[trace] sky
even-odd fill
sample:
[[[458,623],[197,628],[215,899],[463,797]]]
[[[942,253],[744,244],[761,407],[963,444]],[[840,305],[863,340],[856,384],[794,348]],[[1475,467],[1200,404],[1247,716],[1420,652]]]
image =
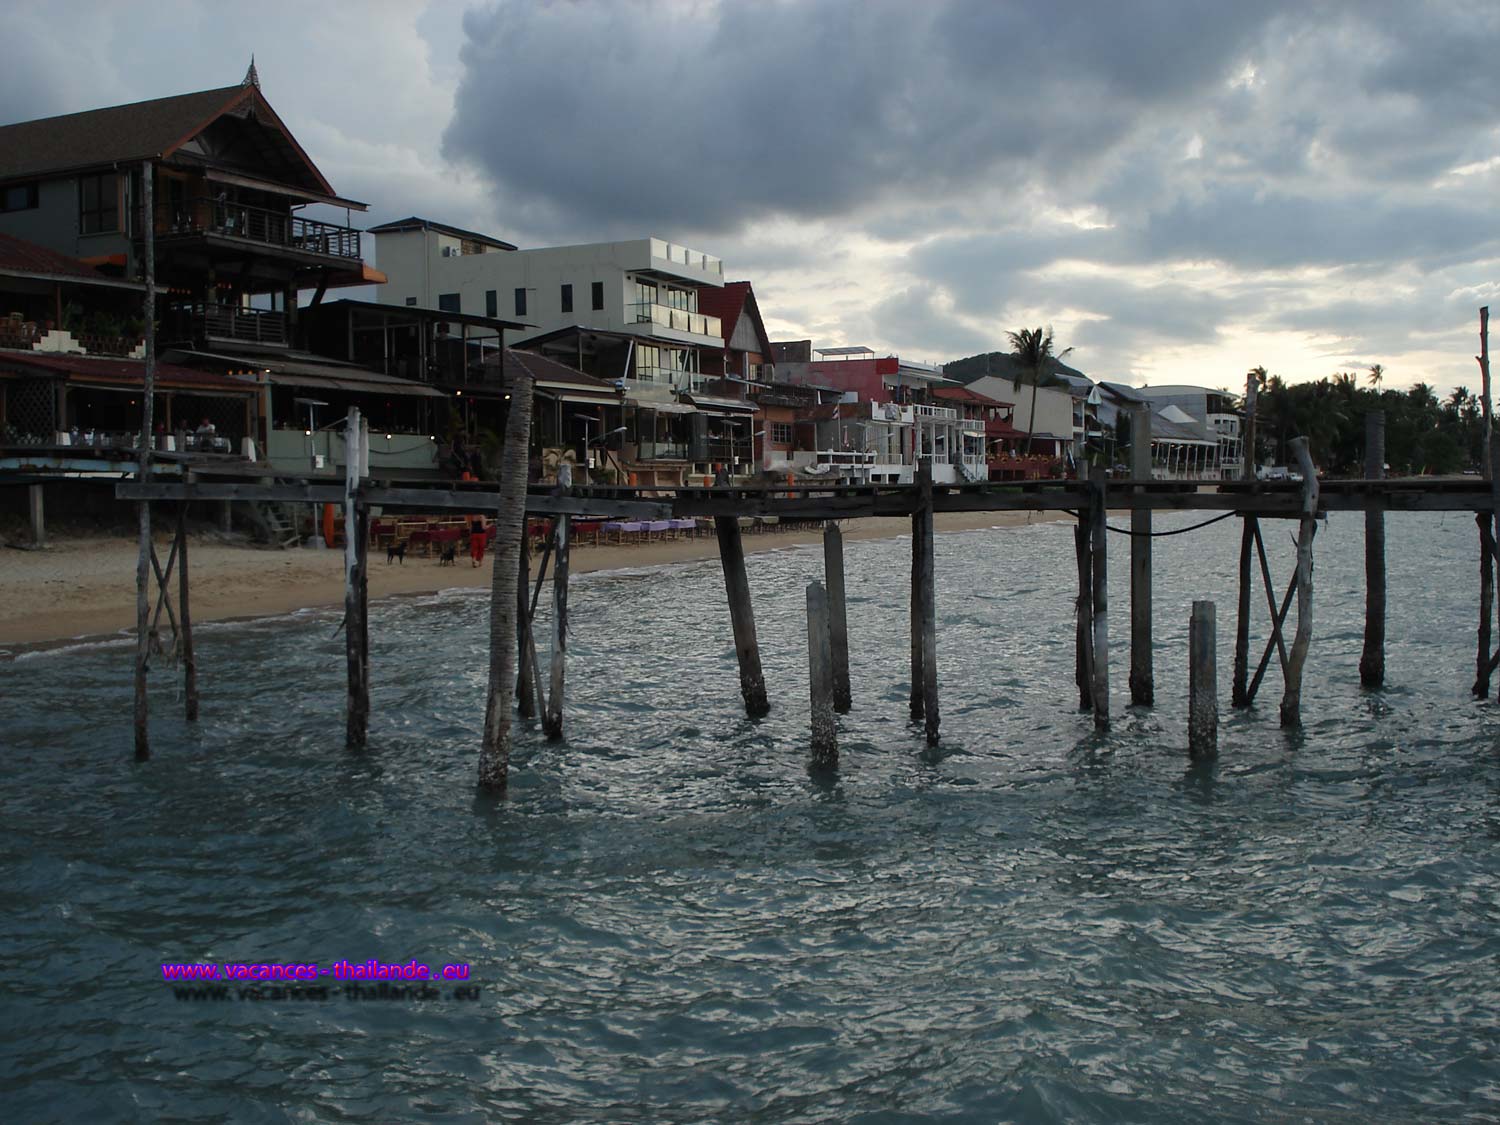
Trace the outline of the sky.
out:
[[[361,226],[415,214],[531,247],[656,236],[722,257],[728,279],[750,279],[772,339],[812,338],[816,347],[862,345],[930,363],[1008,347],[1008,331],[1050,325],[1070,364],[1099,380],[1239,388],[1253,365],[1294,382],[1384,365],[1384,386],[1478,387],[1478,306],[1500,303],[1500,5],[1491,0],[1120,0],[549,2],[545,0],[260,2],[254,7],[162,0],[8,0],[6,65],[0,68],[0,123],[238,83],[253,51],[264,94],[339,193],[371,204]]]

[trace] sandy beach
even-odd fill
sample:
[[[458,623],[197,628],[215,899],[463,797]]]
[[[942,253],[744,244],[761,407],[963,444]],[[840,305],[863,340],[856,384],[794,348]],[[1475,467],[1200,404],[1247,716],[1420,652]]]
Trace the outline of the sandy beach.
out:
[[[11,651],[112,634],[135,625],[137,542],[121,537],[60,538],[42,550],[0,549],[0,647]],[[192,612],[195,622],[278,615],[305,608],[343,604],[343,551],[322,549],[277,550],[254,546],[206,530],[190,539]],[[440,566],[437,557],[409,556],[403,564],[387,563],[383,554],[371,553],[370,594],[371,599],[490,584],[492,553],[478,569],[464,556],[454,565]],[[576,544],[570,564],[574,573],[668,564],[717,557],[717,543],[711,535],[635,544]],[[1024,525],[1054,517],[1032,513],[984,512],[938,514],[935,529],[941,532]],[[743,538],[747,554],[820,541],[820,529],[750,533]],[[898,517],[845,520],[846,540],[892,537],[909,532],[909,520]],[[170,540],[158,540],[158,552],[165,562]]]

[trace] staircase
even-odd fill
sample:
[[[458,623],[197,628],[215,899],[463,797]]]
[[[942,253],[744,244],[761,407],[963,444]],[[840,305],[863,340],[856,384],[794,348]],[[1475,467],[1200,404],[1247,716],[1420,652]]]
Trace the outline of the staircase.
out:
[[[283,549],[300,546],[301,539],[296,529],[296,520],[290,505],[269,501],[256,501],[247,505],[247,512],[264,540]]]
[[[967,482],[976,483],[989,480],[987,468],[982,472],[963,461],[954,461],[960,477]]]

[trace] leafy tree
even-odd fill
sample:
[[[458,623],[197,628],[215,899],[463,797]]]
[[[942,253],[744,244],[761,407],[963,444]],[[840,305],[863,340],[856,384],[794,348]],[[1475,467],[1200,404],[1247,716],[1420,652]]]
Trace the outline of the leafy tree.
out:
[[[1049,385],[1054,379],[1052,370],[1057,361],[1071,353],[1072,347],[1055,353],[1053,333],[1049,325],[1045,332],[1039,327],[1007,333],[1022,379],[1033,388],[1028,422],[1026,452],[1028,456],[1032,452],[1037,389]]]

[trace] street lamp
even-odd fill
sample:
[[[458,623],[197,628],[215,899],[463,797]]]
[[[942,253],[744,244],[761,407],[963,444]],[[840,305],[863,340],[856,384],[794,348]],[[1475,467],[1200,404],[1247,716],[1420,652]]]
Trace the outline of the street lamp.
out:
[[[298,397],[293,400],[295,404],[307,407],[309,412],[308,426],[306,431],[308,451],[311,469],[315,472],[318,467],[314,436],[317,429],[315,418],[316,407],[329,405],[326,402],[304,397]]]

